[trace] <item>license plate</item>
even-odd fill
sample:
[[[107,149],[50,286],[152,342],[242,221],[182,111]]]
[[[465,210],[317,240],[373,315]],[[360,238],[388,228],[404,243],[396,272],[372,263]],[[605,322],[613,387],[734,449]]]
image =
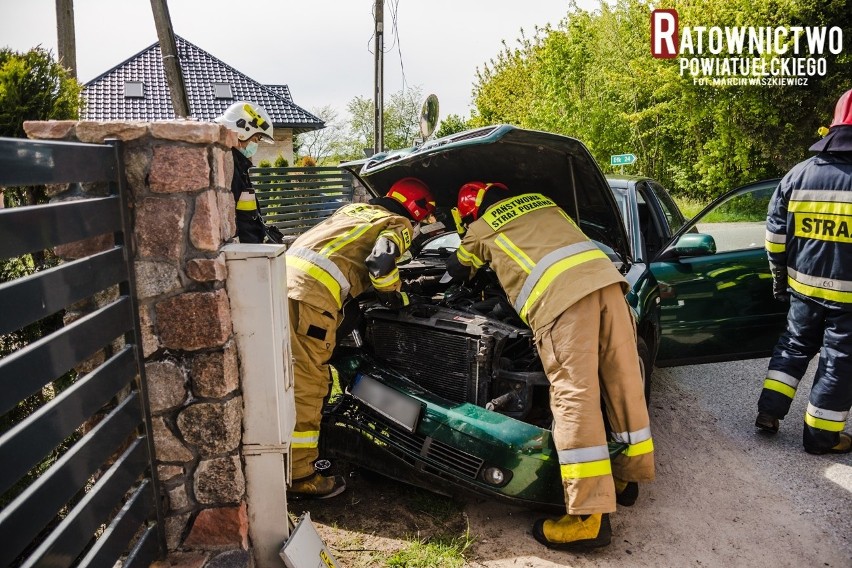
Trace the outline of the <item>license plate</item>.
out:
[[[399,392],[364,374],[358,374],[349,390],[350,394],[363,403],[411,433],[415,431],[422,409],[421,402],[411,397]]]

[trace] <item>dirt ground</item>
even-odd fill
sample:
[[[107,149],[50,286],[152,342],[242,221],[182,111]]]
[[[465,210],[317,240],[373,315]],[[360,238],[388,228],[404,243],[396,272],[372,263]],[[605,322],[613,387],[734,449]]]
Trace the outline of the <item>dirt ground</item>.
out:
[[[386,566],[387,558],[416,539],[423,541],[446,541],[468,534],[471,542],[464,554],[465,566],[483,568],[623,566],[648,567],[692,566],[699,567],[823,567],[838,568],[852,566],[852,534],[838,535],[825,530],[826,520],[788,497],[802,479],[779,483],[762,473],[743,445],[727,439],[714,413],[703,411],[701,401],[666,373],[657,373],[652,407],[652,424],[666,424],[655,429],[657,480],[641,487],[639,500],[632,508],[621,508],[611,516],[614,536],[610,547],[581,555],[547,550],[532,538],[529,527],[543,514],[484,500],[453,501],[358,470],[349,474],[346,494],[326,502],[311,502],[307,509],[326,543],[343,567]],[[846,491],[847,502],[838,504],[844,519],[852,512],[852,499]],[[291,502],[290,512],[297,515],[306,507]]]

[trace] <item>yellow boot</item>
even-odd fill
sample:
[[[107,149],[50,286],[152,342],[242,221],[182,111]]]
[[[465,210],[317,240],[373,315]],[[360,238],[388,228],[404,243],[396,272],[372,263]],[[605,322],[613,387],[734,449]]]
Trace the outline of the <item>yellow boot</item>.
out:
[[[626,506],[628,507],[633,505],[636,501],[638,497],[638,483],[634,482],[628,482],[615,477],[614,478],[616,493],[616,501],[618,505]]]
[[[533,535],[536,540],[549,548],[559,550],[582,550],[606,546],[610,544],[612,533],[608,514],[594,514],[581,516],[566,515],[558,519],[540,519],[533,524]]]
[[[315,473],[309,477],[293,480],[292,484],[287,493],[287,497],[295,500],[302,499],[325,499],[333,497],[343,492],[346,487],[345,479],[341,476],[325,477],[318,473]]]
[[[806,446],[804,448],[807,453],[818,455],[827,454],[844,454],[852,452],[852,436],[842,431],[839,435],[839,441],[835,446],[828,448],[817,448]]]

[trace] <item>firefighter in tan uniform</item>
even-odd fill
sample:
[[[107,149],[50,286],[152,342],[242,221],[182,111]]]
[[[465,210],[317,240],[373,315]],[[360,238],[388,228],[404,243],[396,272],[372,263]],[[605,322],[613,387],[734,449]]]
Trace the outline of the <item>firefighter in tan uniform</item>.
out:
[[[328,393],[334,371],[328,362],[335,347],[336,331],[342,319],[343,304],[349,299],[355,298],[372,286],[386,305],[400,308],[408,303],[408,295],[402,291],[396,261],[408,249],[417,230],[415,226],[433,214],[435,202],[427,186],[416,178],[405,178],[393,184],[386,196],[369,202],[344,206],[327,219],[300,236],[286,253],[290,327],[295,379],[296,422],[292,445],[292,484],[288,495],[299,498],[329,498],[345,490],[343,477],[325,477],[316,472],[313,465],[317,458],[322,404]]]
[[[584,235],[570,217],[550,199],[537,193],[511,195],[504,184],[473,182],[461,186],[458,207],[462,227],[467,227],[456,256],[447,266],[452,276],[467,278],[484,265],[490,265],[520,316],[532,329],[538,352],[551,385],[550,402],[554,421],[553,436],[559,459],[568,514],[558,519],[541,519],[533,526],[533,537],[550,548],[579,549],[609,545],[611,534],[608,513],[615,511],[616,503],[631,506],[639,493],[637,482],[654,479],[653,447],[636,344],[635,326],[624,296],[627,284],[606,255]],[[602,395],[614,440],[627,444],[627,450],[610,461],[603,415],[601,410]]]

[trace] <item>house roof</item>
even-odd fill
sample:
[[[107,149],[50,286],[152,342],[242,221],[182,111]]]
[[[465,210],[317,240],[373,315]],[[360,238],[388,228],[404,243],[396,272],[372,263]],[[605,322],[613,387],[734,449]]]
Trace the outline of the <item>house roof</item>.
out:
[[[212,121],[223,113],[234,102],[244,100],[257,103],[269,113],[274,127],[291,128],[297,133],[320,129],[325,126],[323,121],[294,103],[287,85],[262,85],[176,34],[176,44],[188,96],[191,117],[204,121]],[[157,42],[85,84],[83,91],[84,105],[80,116],[85,120],[141,120],[148,121],[176,119],[162,61],[162,52]],[[125,82],[143,82],[143,97],[125,97]],[[218,98],[214,94],[214,83],[231,85],[232,98]]]

